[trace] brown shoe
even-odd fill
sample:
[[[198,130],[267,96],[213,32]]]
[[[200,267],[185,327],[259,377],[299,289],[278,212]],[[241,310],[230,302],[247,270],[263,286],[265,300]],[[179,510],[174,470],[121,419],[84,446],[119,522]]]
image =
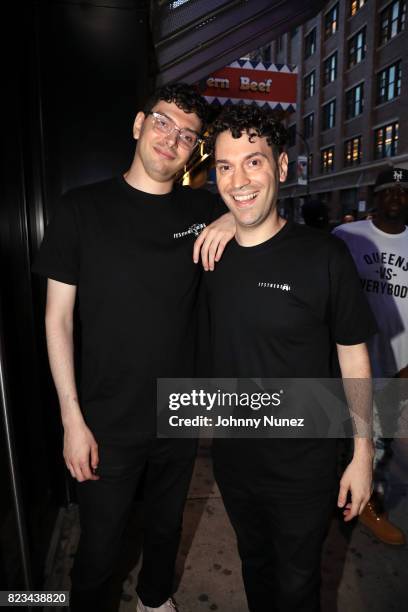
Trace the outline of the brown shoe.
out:
[[[396,546],[401,546],[406,544],[406,539],[402,530],[389,521],[386,514],[378,511],[376,507],[376,504],[372,496],[360,516],[358,517],[359,521],[375,535],[377,539],[384,543]]]

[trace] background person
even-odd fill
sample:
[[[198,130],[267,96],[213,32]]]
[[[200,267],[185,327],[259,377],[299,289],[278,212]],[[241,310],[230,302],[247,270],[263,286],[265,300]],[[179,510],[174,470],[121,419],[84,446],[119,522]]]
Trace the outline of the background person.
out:
[[[372,310],[377,320],[378,332],[369,340],[368,345],[374,376],[379,379],[387,379],[395,377],[407,378],[408,374],[408,230],[405,224],[405,220],[408,208],[408,171],[401,168],[389,168],[378,175],[374,188],[376,211],[375,219],[358,221],[335,228],[334,233],[346,243],[355,261],[361,280]],[[406,541],[404,533],[388,519],[381,506],[378,495],[374,494],[359,519],[378,539],[388,544],[403,545]],[[387,386],[382,393],[377,393],[376,418],[376,445],[375,464],[377,476],[375,484],[377,492],[381,489],[380,459],[385,459],[384,454],[387,450],[387,440],[381,437],[381,419],[386,418],[389,424],[389,414],[392,410],[396,415],[395,422],[398,422],[399,402],[396,398],[396,405],[392,406],[393,390]],[[408,455],[407,441],[398,439],[396,443],[399,449],[402,462],[406,464]],[[377,385],[378,390],[385,385],[385,381],[378,380]]]
[[[318,200],[310,200],[305,203],[302,207],[301,212],[306,225],[319,229],[324,230],[329,230],[329,211],[328,207],[325,203]]]

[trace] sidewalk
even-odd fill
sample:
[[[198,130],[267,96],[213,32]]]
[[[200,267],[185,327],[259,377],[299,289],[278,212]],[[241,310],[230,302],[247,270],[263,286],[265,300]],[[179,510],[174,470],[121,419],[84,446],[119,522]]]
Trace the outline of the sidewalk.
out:
[[[247,612],[235,539],[212,475],[208,446],[204,443],[200,447],[185,513],[183,536],[177,567],[177,574],[181,577],[176,597],[181,612]],[[337,519],[333,519],[325,547],[323,566],[322,612],[405,612],[408,608],[408,547],[394,548],[380,543],[357,523],[347,526]],[[127,575],[121,596],[120,612],[135,612],[136,602],[134,587],[140,562],[137,558],[140,547],[140,534],[138,530],[140,515],[135,505],[135,514],[126,539],[126,549],[123,555],[123,567],[118,569],[118,580]],[[50,588],[69,588],[68,574],[79,535],[76,507],[72,507],[66,514],[61,538],[52,573],[48,582]],[[390,512],[390,518],[408,533],[408,475],[402,484],[394,486],[392,498],[394,506]],[[402,482],[401,473],[394,477],[395,482]]]

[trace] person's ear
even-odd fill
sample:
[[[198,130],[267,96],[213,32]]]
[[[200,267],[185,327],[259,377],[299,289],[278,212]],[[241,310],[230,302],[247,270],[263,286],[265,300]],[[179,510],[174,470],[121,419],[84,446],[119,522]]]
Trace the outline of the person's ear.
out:
[[[278,162],[279,181],[281,182],[285,182],[287,178],[288,168],[288,158],[287,153],[284,152],[279,155]]]
[[[133,128],[133,138],[137,140],[140,136],[141,129],[146,118],[145,114],[141,111],[137,113],[134,123]]]

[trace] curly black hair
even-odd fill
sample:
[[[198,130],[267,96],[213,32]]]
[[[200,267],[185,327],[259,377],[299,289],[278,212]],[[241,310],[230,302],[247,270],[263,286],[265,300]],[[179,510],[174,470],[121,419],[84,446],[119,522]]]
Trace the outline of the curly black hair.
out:
[[[246,131],[250,139],[255,135],[261,137],[265,137],[269,146],[271,146],[275,156],[282,152],[285,143],[287,139],[287,131],[271,109],[261,108],[257,106],[245,104],[237,104],[224,107],[209,129],[209,135],[206,141],[206,149],[209,154],[214,154],[215,144],[218,135],[225,131],[231,131],[233,138],[240,138],[243,132]]]
[[[149,97],[144,106],[144,113],[148,114],[160,100],[170,103],[174,102],[180,109],[187,113],[195,113],[200,119],[202,123],[202,132],[206,127],[209,115],[209,105],[205,99],[200,95],[195,87],[186,83],[180,83],[168,84],[158,89]]]

